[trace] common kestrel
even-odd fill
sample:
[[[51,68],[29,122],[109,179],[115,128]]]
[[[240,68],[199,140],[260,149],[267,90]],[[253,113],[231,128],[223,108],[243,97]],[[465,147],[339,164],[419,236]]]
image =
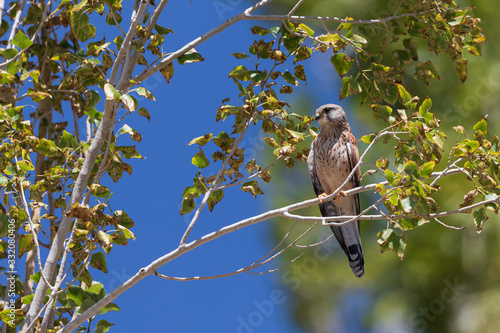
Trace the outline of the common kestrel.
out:
[[[319,123],[321,127],[320,133],[312,143],[308,159],[308,167],[315,193],[320,200],[319,208],[323,217],[336,216],[354,216],[360,213],[359,195],[357,194],[346,197],[340,195],[336,199],[323,202],[320,197],[334,193],[345,181],[359,160],[359,156],[356,138],[353,136],[344,111],[340,106],[333,104],[327,104],[317,108],[315,118]],[[362,277],[364,273],[364,261],[360,236],[360,221],[337,227],[331,226],[334,235],[347,256],[353,273],[358,277]],[[347,190],[359,186],[361,177],[359,167],[351,179],[341,190]]]

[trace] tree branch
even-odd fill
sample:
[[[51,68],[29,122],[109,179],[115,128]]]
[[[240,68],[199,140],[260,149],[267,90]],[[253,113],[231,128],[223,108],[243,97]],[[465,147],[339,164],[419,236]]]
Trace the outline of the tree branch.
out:
[[[148,69],[139,75],[131,79],[136,82],[141,82],[145,80],[149,77],[175,60],[182,55],[224,30],[235,23],[248,18],[250,14],[262,7],[272,2],[274,0],[262,0],[255,4],[254,6],[250,7],[243,12],[229,19],[220,25],[215,28],[211,30],[187,44],[183,47],[171,54],[159,63]]]

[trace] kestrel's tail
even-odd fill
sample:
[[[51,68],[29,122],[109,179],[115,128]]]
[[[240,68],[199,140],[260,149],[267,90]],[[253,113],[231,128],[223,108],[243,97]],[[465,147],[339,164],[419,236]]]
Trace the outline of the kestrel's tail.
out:
[[[348,258],[351,269],[356,277],[360,278],[364,276],[364,259],[362,249],[361,240],[359,232],[359,221],[338,227],[331,227],[332,230],[335,236]]]

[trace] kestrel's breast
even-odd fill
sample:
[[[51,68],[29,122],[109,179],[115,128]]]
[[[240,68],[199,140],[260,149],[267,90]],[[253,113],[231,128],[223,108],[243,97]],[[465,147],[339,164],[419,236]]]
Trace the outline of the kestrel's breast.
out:
[[[320,182],[327,195],[333,193],[337,188],[341,186],[351,171],[347,153],[347,149],[346,142],[342,135],[338,137],[328,137],[322,140],[318,136],[318,141],[315,146],[316,171]],[[352,188],[352,182],[350,182],[342,189],[345,190]]]

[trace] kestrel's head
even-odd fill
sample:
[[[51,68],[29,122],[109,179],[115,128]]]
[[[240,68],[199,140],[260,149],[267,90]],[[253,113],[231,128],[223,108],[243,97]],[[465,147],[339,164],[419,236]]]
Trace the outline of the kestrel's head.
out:
[[[334,104],[327,104],[320,107],[316,110],[316,114],[315,118],[319,123],[321,127],[338,126],[345,124],[347,124],[347,119],[344,111],[342,107],[338,105]]]

